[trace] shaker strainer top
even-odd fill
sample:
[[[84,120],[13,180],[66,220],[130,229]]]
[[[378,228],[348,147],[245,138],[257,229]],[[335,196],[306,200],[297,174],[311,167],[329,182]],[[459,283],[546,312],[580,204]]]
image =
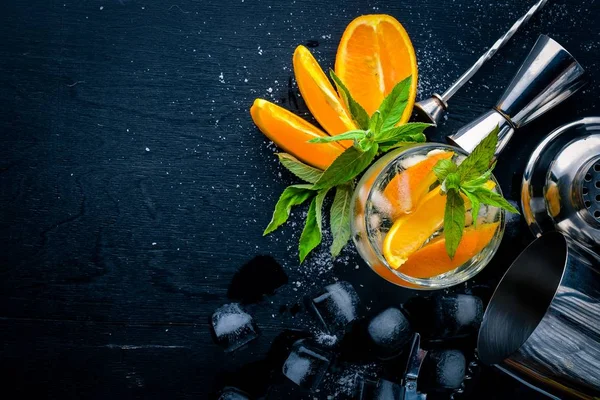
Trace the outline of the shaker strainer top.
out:
[[[581,191],[581,196],[584,202],[586,208],[596,221],[600,222],[600,157],[596,159],[585,173]]]
[[[592,251],[600,253],[600,117],[591,117],[577,121],[559,128],[550,134],[534,151],[524,173],[521,197],[524,216],[534,235],[539,236],[545,232],[556,230],[570,237]]]

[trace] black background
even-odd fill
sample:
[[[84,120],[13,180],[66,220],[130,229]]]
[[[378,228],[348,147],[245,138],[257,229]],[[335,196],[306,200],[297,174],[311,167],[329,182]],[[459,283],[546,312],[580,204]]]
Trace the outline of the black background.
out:
[[[6,388],[23,394],[36,391],[46,398],[210,398],[226,374],[264,357],[273,340],[284,328],[304,328],[314,324],[304,311],[294,314],[287,311],[305,295],[337,277],[353,282],[369,311],[386,304],[399,303],[416,293],[394,287],[373,274],[350,247],[332,264],[324,247],[304,265],[298,266],[296,246],[302,219],[296,214],[292,223],[270,237],[261,237],[281,189],[296,181],[276,163],[274,149],[254,126],[247,112],[254,98],[262,97],[288,105],[288,91],[293,79],[290,60],[295,46],[308,43],[325,69],[333,66],[338,41],[347,23],[362,13],[388,13],[401,20],[411,36],[420,63],[420,98],[445,88],[512,24],[530,3],[516,0],[322,1],[234,0],[128,1],[16,0],[0,4],[0,244],[0,363]],[[451,102],[450,116],[429,138],[438,141],[490,107],[516,71],[539,33],[547,33],[569,49],[590,73],[591,86],[519,132],[501,157],[497,174],[506,196],[517,202],[522,171],[531,150],[551,129],[580,117],[593,115],[598,104],[599,1],[593,0],[551,1]],[[212,342],[207,319],[227,298],[227,290],[234,272],[256,254],[270,254],[283,265],[291,283],[249,309],[262,330],[261,337],[246,348],[228,355]],[[471,399],[536,399],[542,396],[491,369],[485,370]],[[522,222],[512,220],[497,258],[475,281],[493,285],[517,253],[532,239]],[[326,390],[309,396],[285,381],[275,388],[271,398],[326,398]],[[300,98],[295,112],[311,119]]]

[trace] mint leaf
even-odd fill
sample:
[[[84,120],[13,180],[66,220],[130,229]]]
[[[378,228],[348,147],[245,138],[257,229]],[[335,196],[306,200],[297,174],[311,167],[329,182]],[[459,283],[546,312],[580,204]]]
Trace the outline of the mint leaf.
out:
[[[364,152],[353,146],[347,149],[338,157],[332,163],[323,174],[319,180],[314,184],[314,189],[330,188],[344,183],[353,179],[370,165],[378,151],[378,145],[374,142],[371,147]]]
[[[483,187],[479,187],[470,192],[477,197],[480,202],[484,204],[501,208],[506,210],[512,213],[520,214],[518,210],[504,198],[501,195]]]
[[[324,137],[320,137],[309,140],[308,143],[324,143],[340,141],[345,140],[357,140],[365,137],[366,132],[362,130],[353,130],[337,135]]]
[[[471,204],[471,208],[473,223],[476,228],[477,225],[477,221],[480,209],[481,204],[477,197],[471,193],[465,190],[461,190],[461,191],[469,200]]]
[[[460,188],[460,177],[458,173],[459,172],[452,172],[447,175],[445,180],[442,183],[442,189],[446,192],[453,189],[455,190],[459,190]]]
[[[291,155],[286,153],[278,153],[277,155],[281,164],[293,174],[299,178],[305,181],[311,183],[316,183],[321,176],[323,171],[313,167],[307,165],[303,163]]]
[[[388,128],[378,132],[376,130],[375,141],[379,143],[403,141],[408,142],[408,141],[421,142],[425,142],[425,137],[422,131],[431,126],[431,124],[421,123],[407,123],[397,127]]]
[[[444,219],[444,225],[445,245],[447,253],[451,259],[453,259],[462,238],[465,224],[465,206],[464,201],[458,191],[454,189],[448,191]]]
[[[481,187],[487,183],[490,179],[492,174],[492,170],[490,169],[484,173],[480,176],[469,181],[461,184],[461,188],[462,188],[469,191]]]
[[[369,117],[367,113],[364,109],[351,95],[347,88],[333,70],[330,70],[330,75],[336,86],[339,94],[342,99],[347,107],[353,119],[360,129],[367,130],[369,123]]]
[[[365,152],[369,151],[374,146],[377,144],[371,139],[373,138],[365,137],[356,143],[356,145],[360,151]]]
[[[436,163],[436,165],[432,168],[439,182],[443,183],[446,178],[449,174],[457,171],[457,167],[455,163],[448,159],[442,159]]]
[[[381,114],[379,110],[378,110],[374,112],[369,121],[368,127],[370,132],[375,135],[380,131],[381,127],[382,127],[383,121]]]
[[[271,220],[264,232],[263,235],[267,235],[275,230],[288,220],[292,207],[296,205],[300,205],[314,195],[314,190],[312,189],[312,185],[304,184],[300,184],[298,185],[293,185],[286,188],[280,197],[277,203]]]
[[[329,189],[324,189],[319,192],[310,205],[305,225],[299,241],[299,250],[300,264],[304,261],[306,257],[313,249],[319,245],[322,239],[322,207],[324,199],[326,196]]]
[[[337,257],[350,239],[351,235],[351,228],[350,224],[351,220],[350,204],[353,193],[353,184],[350,182],[343,185],[337,186],[335,196],[330,211],[330,226],[333,238],[333,242],[330,248],[331,254],[333,257]]]
[[[471,154],[459,165],[458,172],[461,178],[461,182],[466,182],[480,176],[489,169],[493,161],[498,141],[499,126],[496,126],[496,128],[478,144]]]
[[[379,108],[383,121],[382,129],[385,130],[395,126],[400,120],[407,106],[409,97],[409,92],[412,81],[412,76],[410,76],[397,84],[395,86],[389,94],[383,101]]]

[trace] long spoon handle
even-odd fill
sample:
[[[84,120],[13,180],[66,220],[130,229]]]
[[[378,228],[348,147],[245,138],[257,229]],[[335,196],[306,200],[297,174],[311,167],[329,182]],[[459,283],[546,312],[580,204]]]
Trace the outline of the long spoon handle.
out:
[[[447,102],[464,84],[468,82],[485,63],[501,48],[512,38],[514,34],[542,8],[544,7],[548,0],[539,0],[536,4],[529,9],[529,11],[520,18],[514,24],[501,38],[497,40],[491,48],[479,58],[475,64],[469,69],[450,87],[441,95],[442,99]]]

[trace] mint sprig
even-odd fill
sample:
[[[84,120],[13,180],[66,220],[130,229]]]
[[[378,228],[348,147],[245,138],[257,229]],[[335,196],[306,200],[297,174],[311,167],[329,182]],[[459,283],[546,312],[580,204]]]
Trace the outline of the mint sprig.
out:
[[[285,153],[279,153],[277,155],[281,164],[293,174],[304,181],[310,183],[316,183],[320,178],[324,171],[310,166],[303,163],[296,158],[289,154]]]
[[[288,220],[292,207],[303,203],[310,198],[316,193],[312,186],[308,184],[299,184],[297,185],[292,185],[286,188],[280,197],[277,203],[271,220],[264,232],[263,235],[267,235],[274,231]]]
[[[365,110],[351,95],[348,89],[338,76],[337,76],[333,70],[330,70],[330,77],[334,82],[336,86],[338,93],[344,102],[353,119],[359,128],[364,130],[368,128],[369,122],[369,118],[368,114]]]
[[[323,203],[329,189],[323,189],[313,199],[310,205],[304,228],[300,238],[299,247],[299,252],[300,262],[302,263],[306,257],[315,247],[319,245],[322,239],[322,209]]]
[[[486,184],[491,177],[496,164],[494,157],[498,140],[499,127],[497,127],[484,138],[468,157],[459,165],[449,160],[441,160],[434,166],[433,170],[447,198],[444,219],[444,230],[447,255],[452,259],[455,255],[464,231],[466,207],[462,195],[470,201],[473,222],[476,226],[480,208],[482,204],[498,207],[507,211],[518,214],[518,210],[499,194],[487,188]]]
[[[278,155],[282,164],[295,175],[312,185],[294,185],[287,188],[277,204],[272,220],[265,231],[266,235],[281,226],[288,218],[291,207],[300,204],[312,198],[305,224],[300,240],[299,253],[301,262],[322,241],[322,210],[324,199],[331,190],[335,188],[335,195],[330,212],[330,224],[333,240],[330,251],[333,257],[338,256],[351,237],[350,222],[351,217],[350,204],[355,178],[371,165],[377,155],[410,143],[426,142],[424,130],[432,125],[421,123],[408,123],[397,126],[408,104],[412,77],[407,78],[395,86],[376,111],[370,117],[360,104],[354,99],[345,85],[334,72],[330,70],[330,75],[337,88],[338,93],[358,128],[335,136],[315,138],[309,143],[324,143],[353,140],[354,145],[343,152],[324,172],[302,163],[294,157],[284,153]]]
[[[333,241],[330,250],[333,257],[337,257],[350,239],[351,235],[351,229],[350,224],[351,216],[350,207],[351,199],[353,194],[354,186],[353,182],[349,182],[345,184],[337,186],[335,196],[330,211],[330,227],[333,237]]]

